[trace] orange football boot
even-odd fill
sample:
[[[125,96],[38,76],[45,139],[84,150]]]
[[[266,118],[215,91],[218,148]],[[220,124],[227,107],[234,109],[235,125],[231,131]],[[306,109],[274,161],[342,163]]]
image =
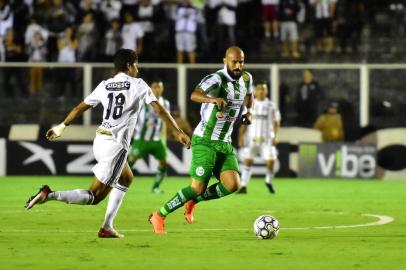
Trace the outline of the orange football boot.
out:
[[[194,216],[193,216],[195,209],[197,203],[193,200],[189,200],[184,204],[185,208],[184,216],[186,220],[189,224],[193,224],[194,222]]]
[[[157,211],[154,211],[149,217],[149,221],[153,226],[154,232],[157,234],[164,234],[166,233],[164,229],[165,221],[165,217],[160,216]]]

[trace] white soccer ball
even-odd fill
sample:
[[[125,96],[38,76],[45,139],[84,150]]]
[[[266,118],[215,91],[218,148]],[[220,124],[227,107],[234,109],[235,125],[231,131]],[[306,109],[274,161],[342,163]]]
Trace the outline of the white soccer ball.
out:
[[[259,239],[263,239],[263,240],[267,239],[271,239],[275,238],[278,234],[279,230],[279,223],[277,219],[272,216],[268,215],[260,215],[255,221],[253,225],[253,229],[255,234]]]

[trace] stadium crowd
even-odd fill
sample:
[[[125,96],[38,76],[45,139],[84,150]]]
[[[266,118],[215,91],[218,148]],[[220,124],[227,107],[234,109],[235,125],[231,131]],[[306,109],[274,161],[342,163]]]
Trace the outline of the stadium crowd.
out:
[[[0,59],[7,62],[20,61],[81,62],[108,62],[117,49],[123,47],[137,50],[143,62],[216,62],[226,47],[232,44],[237,44],[246,50],[251,62],[290,61],[316,61],[334,54],[334,59],[345,61],[366,58],[373,61],[386,56],[380,50],[386,50],[390,54],[402,54],[404,49],[398,39],[404,37],[406,21],[406,0],[400,0],[253,0],[66,0],[0,0]]]

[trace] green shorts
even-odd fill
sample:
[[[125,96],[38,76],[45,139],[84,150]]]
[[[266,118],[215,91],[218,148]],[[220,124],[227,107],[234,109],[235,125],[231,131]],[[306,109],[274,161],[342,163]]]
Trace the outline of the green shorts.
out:
[[[163,141],[164,140],[154,141],[134,140],[132,143],[131,147],[130,156],[136,157],[137,159],[146,157],[149,154],[155,157],[155,159],[160,160],[166,160],[167,156],[167,152],[166,145]]]
[[[192,178],[198,180],[208,183],[213,173],[217,179],[219,179],[220,173],[227,170],[239,171],[238,161],[233,149],[231,143],[229,143],[218,141],[211,141],[195,135],[192,135],[192,159],[190,168],[189,173]]]

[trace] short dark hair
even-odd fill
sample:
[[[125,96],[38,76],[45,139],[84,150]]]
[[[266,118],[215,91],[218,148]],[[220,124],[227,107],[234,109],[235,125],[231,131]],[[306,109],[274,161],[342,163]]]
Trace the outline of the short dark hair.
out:
[[[132,65],[134,63],[138,61],[138,57],[136,51],[128,49],[120,49],[115,53],[114,58],[114,66],[117,71],[127,71],[128,69],[128,64]]]
[[[265,80],[259,80],[255,82],[254,86],[260,85],[264,84],[268,86],[268,82]]]
[[[156,77],[152,79],[150,84],[155,83],[163,83],[163,82],[160,78]]]

